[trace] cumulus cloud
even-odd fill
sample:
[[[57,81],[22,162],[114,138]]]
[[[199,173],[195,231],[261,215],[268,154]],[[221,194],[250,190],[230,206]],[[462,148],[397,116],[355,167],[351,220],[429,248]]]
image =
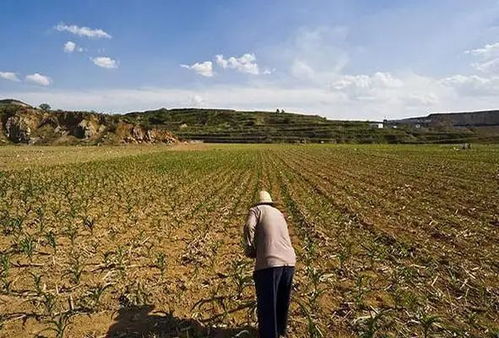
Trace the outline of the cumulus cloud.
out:
[[[471,66],[475,69],[487,75],[492,75],[499,74],[499,42],[496,43],[488,44],[487,43],[484,47],[465,51],[466,54],[470,54],[478,58],[481,61],[472,63]]]
[[[16,73],[12,72],[0,72],[0,78],[7,80],[13,81],[17,82],[20,81]]]
[[[375,91],[385,90],[389,89],[402,87],[403,83],[400,79],[394,77],[392,74],[383,72],[377,72],[372,75],[361,74],[359,75],[345,75],[337,76],[335,80],[330,85],[330,89],[333,91],[338,91],[342,92],[346,95],[356,97],[364,97],[364,99],[373,97]]]
[[[335,27],[304,27],[298,30],[291,40],[288,41],[276,51],[285,59],[287,59],[290,65],[290,75],[297,79],[319,85],[326,85],[331,82],[331,79],[340,74],[349,61],[349,56],[344,46],[348,31],[347,27],[337,26]]]
[[[114,69],[118,68],[118,62],[115,60],[109,57],[93,57],[95,58],[90,58],[93,63],[98,66],[103,68],[110,69]]]
[[[255,54],[250,53],[246,53],[239,57],[230,57],[226,60],[222,54],[216,55],[215,60],[218,65],[224,69],[232,69],[236,70],[240,72],[256,75],[260,74],[259,66],[256,62],[256,58]]]
[[[27,75],[25,78],[26,81],[37,85],[45,86],[49,86],[52,82],[51,78],[47,76],[38,73],[34,73],[34,74]]]
[[[75,25],[67,25],[63,23],[61,23],[56,26],[55,27],[56,30],[61,32],[66,31],[79,36],[83,37],[94,38],[98,39],[101,38],[105,38],[109,39],[113,37],[112,36],[106,32],[101,29],[94,29],[87,27],[82,27]]]
[[[316,77],[316,73],[314,69],[306,62],[305,61],[296,59],[297,60],[293,60],[291,67],[291,74],[295,77],[301,79],[305,79],[312,80]]]
[[[199,95],[195,95],[190,98],[190,106],[195,107],[200,107],[202,106],[204,102],[203,98]]]
[[[472,66],[474,68],[481,72],[485,73],[494,74],[499,74],[499,58],[495,58],[495,59],[490,60],[480,63],[473,63]]]
[[[191,65],[184,65],[186,64],[179,65],[183,68],[187,69],[192,70],[198,74],[207,77],[211,77],[214,75],[213,68],[213,63],[210,61],[207,61],[199,63],[195,63]]]
[[[78,52],[82,52],[84,48],[77,46],[77,44],[72,41],[68,41],[64,44],[63,50],[67,53],[72,53],[76,51]]]
[[[49,92],[18,92],[2,93],[3,96],[16,97],[31,102],[43,102],[47,101],[64,109],[107,111],[125,112],[151,109],[161,107],[183,107],[197,105],[208,107],[220,107],[244,110],[263,110],[274,111],[278,107],[290,112],[299,112],[322,115],[337,119],[371,119],[396,118],[414,115],[420,115],[437,110],[464,109],[479,102],[474,108],[487,104],[488,100],[460,97],[455,98],[450,90],[448,93],[436,91],[434,84],[430,86],[421,79],[406,80],[410,83],[409,89],[397,88],[389,93],[378,91],[368,100],[350,97],[338,92],[316,87],[288,87],[277,85],[215,85],[190,89],[158,88],[126,89],[105,89],[81,91],[73,90],[53,90]],[[455,106],[441,106],[438,100],[443,98]],[[436,93],[434,98],[427,93]]]
[[[67,41],[64,45],[64,52],[68,53],[72,53],[76,49],[76,45],[75,43],[71,41]]]
[[[466,54],[470,54],[475,56],[479,56],[486,59],[489,58],[499,56],[499,42],[491,44],[486,44],[484,47],[465,51]]]
[[[492,77],[488,78],[475,75],[464,75],[458,74],[441,79],[439,82],[445,86],[450,87],[457,91],[460,95],[467,96],[475,96],[479,97],[484,96],[496,96],[499,91],[499,77]]]

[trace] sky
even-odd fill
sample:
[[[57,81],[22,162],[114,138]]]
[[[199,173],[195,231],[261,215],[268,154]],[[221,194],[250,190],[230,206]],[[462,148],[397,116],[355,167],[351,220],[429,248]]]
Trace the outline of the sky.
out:
[[[380,120],[422,115],[435,112],[499,109],[499,0],[375,0],[254,0],[250,1],[218,0],[78,0],[1,0],[0,8],[0,98],[16,98],[33,105],[48,103],[53,109],[92,110],[109,113],[180,107],[225,108],[245,110],[277,110],[321,115],[333,119]]]

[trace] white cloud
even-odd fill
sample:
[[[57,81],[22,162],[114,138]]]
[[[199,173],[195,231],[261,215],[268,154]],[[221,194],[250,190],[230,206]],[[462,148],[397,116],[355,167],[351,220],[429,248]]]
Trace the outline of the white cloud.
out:
[[[340,76],[339,80],[332,83],[331,87],[332,89],[341,90],[351,88],[357,88],[370,89],[378,87],[385,88],[395,87],[399,87],[402,85],[402,81],[394,77],[389,73],[377,72],[372,75],[367,75],[363,74],[359,75],[346,75]]]
[[[497,97],[497,93],[499,92],[499,77],[492,77],[488,78],[475,75],[462,75],[458,74],[440,80],[440,83],[445,86],[453,88],[458,94],[465,96],[477,96],[475,97],[493,96]],[[497,104],[499,105],[499,101]]]
[[[16,73],[12,72],[0,72],[0,78],[7,80],[13,81],[17,82],[20,81]]]
[[[94,64],[100,67],[108,69],[114,69],[118,68],[118,62],[115,60],[109,57],[93,57],[95,58],[90,58]]]
[[[473,63],[472,66],[473,67],[479,71],[484,73],[493,74],[499,74],[499,58],[494,58],[496,59],[489,60],[485,62],[479,63]]]
[[[206,62],[199,63],[195,63],[192,65],[184,65],[186,64],[179,65],[183,68],[189,69],[194,71],[198,74],[207,77],[212,77],[214,74],[213,69],[213,65],[211,61],[204,61]]]
[[[491,44],[486,44],[484,47],[476,49],[470,50],[465,51],[466,54],[470,54],[475,56],[479,56],[485,59],[487,59],[493,57],[499,56],[499,42]]]
[[[38,73],[34,73],[34,74],[27,75],[25,78],[27,82],[43,86],[47,86],[51,84],[52,82],[51,78]]]
[[[202,106],[204,102],[203,98],[199,95],[195,95],[191,97],[190,102],[190,106],[195,107],[200,107]]]
[[[321,26],[317,27],[302,27],[295,32],[289,39],[280,44],[273,46],[265,55],[266,59],[279,66],[279,77],[288,83],[297,83],[301,85],[320,86],[325,89],[334,79],[340,76],[348,63],[350,59],[347,50],[347,44],[346,39],[349,31],[346,27],[340,26],[330,27]]]
[[[72,53],[76,49],[76,45],[75,43],[71,41],[67,41],[64,45],[64,52],[68,53]]]
[[[238,71],[251,74],[256,75],[260,74],[259,66],[256,62],[256,58],[255,54],[250,53],[246,53],[240,57],[230,57],[226,60],[223,55],[216,55],[215,60],[218,65],[224,69],[234,69]]]
[[[377,91],[368,99],[351,97],[342,93],[316,87],[303,87],[297,88],[274,85],[215,85],[193,89],[144,88],[140,89],[107,89],[84,91],[65,91],[4,93],[0,96],[19,98],[31,103],[48,102],[63,109],[125,112],[152,109],[162,107],[181,107],[192,106],[217,107],[245,110],[261,110],[274,111],[278,107],[290,112],[303,112],[322,115],[337,119],[372,119],[395,118],[425,114],[430,111],[441,111],[455,109],[466,109],[471,106],[478,109],[492,100],[485,100],[455,96],[451,90],[443,91],[438,85],[426,79],[411,76],[403,80],[408,88],[393,88],[391,92]],[[454,105],[441,105],[441,101],[450,102]]]
[[[482,62],[475,62],[471,64],[473,68],[487,75],[499,74],[499,42],[496,43],[488,44],[481,48],[470,50],[465,51],[465,53],[478,57]]]
[[[403,86],[403,82],[389,73],[377,72],[372,75],[367,75],[363,74],[357,75],[346,75],[336,76],[336,78],[329,86],[332,91],[338,91],[343,93],[348,96],[366,99],[371,99],[378,96],[380,91],[387,91],[395,88],[399,88]]]
[[[305,61],[296,59],[292,63],[291,70],[291,74],[295,77],[301,79],[313,80],[316,76],[316,73],[314,69],[306,62]]]
[[[112,36],[106,32],[101,29],[94,29],[87,27],[82,27],[75,25],[67,25],[63,23],[61,23],[54,27],[58,31],[66,31],[79,36],[93,38],[105,38],[109,39],[113,37]]]
[[[0,92],[0,96],[16,97],[32,103],[48,101],[64,109],[126,112],[164,107],[208,106],[247,110],[263,110],[274,111],[278,107],[291,112],[304,112],[323,115],[337,119],[369,119],[398,118],[424,115],[432,111],[455,111],[489,109],[499,107],[499,76],[490,75],[496,64],[492,52],[494,48],[485,46],[483,52],[477,50],[469,51],[479,62],[473,67],[487,74],[475,75],[452,75],[442,78],[421,75],[401,70],[396,72],[382,71],[373,73],[353,74],[345,71],[350,58],[343,44],[348,31],[340,27],[336,28],[303,29],[291,40],[265,56],[267,61],[271,54],[280,56],[272,62],[280,67],[280,72],[270,77],[250,77],[250,82],[236,84],[201,86],[189,89],[157,88],[127,89],[107,89],[83,91],[62,90],[46,92],[38,91],[11,93]],[[214,60],[179,66],[193,71],[202,76],[211,77],[215,75],[214,68],[235,70],[251,74],[265,74],[274,70],[259,68],[254,54],[247,53],[240,57],[215,56]],[[103,58],[106,65],[117,64],[111,58]],[[287,73],[284,64],[290,67]],[[94,63],[99,58],[93,58]]]

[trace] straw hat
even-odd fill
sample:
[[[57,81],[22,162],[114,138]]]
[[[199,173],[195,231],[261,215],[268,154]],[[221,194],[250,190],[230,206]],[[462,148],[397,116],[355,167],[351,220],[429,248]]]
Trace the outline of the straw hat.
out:
[[[259,191],[258,198],[258,204],[265,203],[273,204],[272,198],[271,198],[270,194],[266,191]]]

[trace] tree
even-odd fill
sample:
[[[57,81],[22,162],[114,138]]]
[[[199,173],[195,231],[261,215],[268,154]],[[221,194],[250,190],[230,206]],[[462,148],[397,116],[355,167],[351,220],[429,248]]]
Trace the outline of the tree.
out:
[[[45,111],[47,111],[51,110],[51,106],[50,105],[46,103],[43,103],[39,105],[39,108]]]

